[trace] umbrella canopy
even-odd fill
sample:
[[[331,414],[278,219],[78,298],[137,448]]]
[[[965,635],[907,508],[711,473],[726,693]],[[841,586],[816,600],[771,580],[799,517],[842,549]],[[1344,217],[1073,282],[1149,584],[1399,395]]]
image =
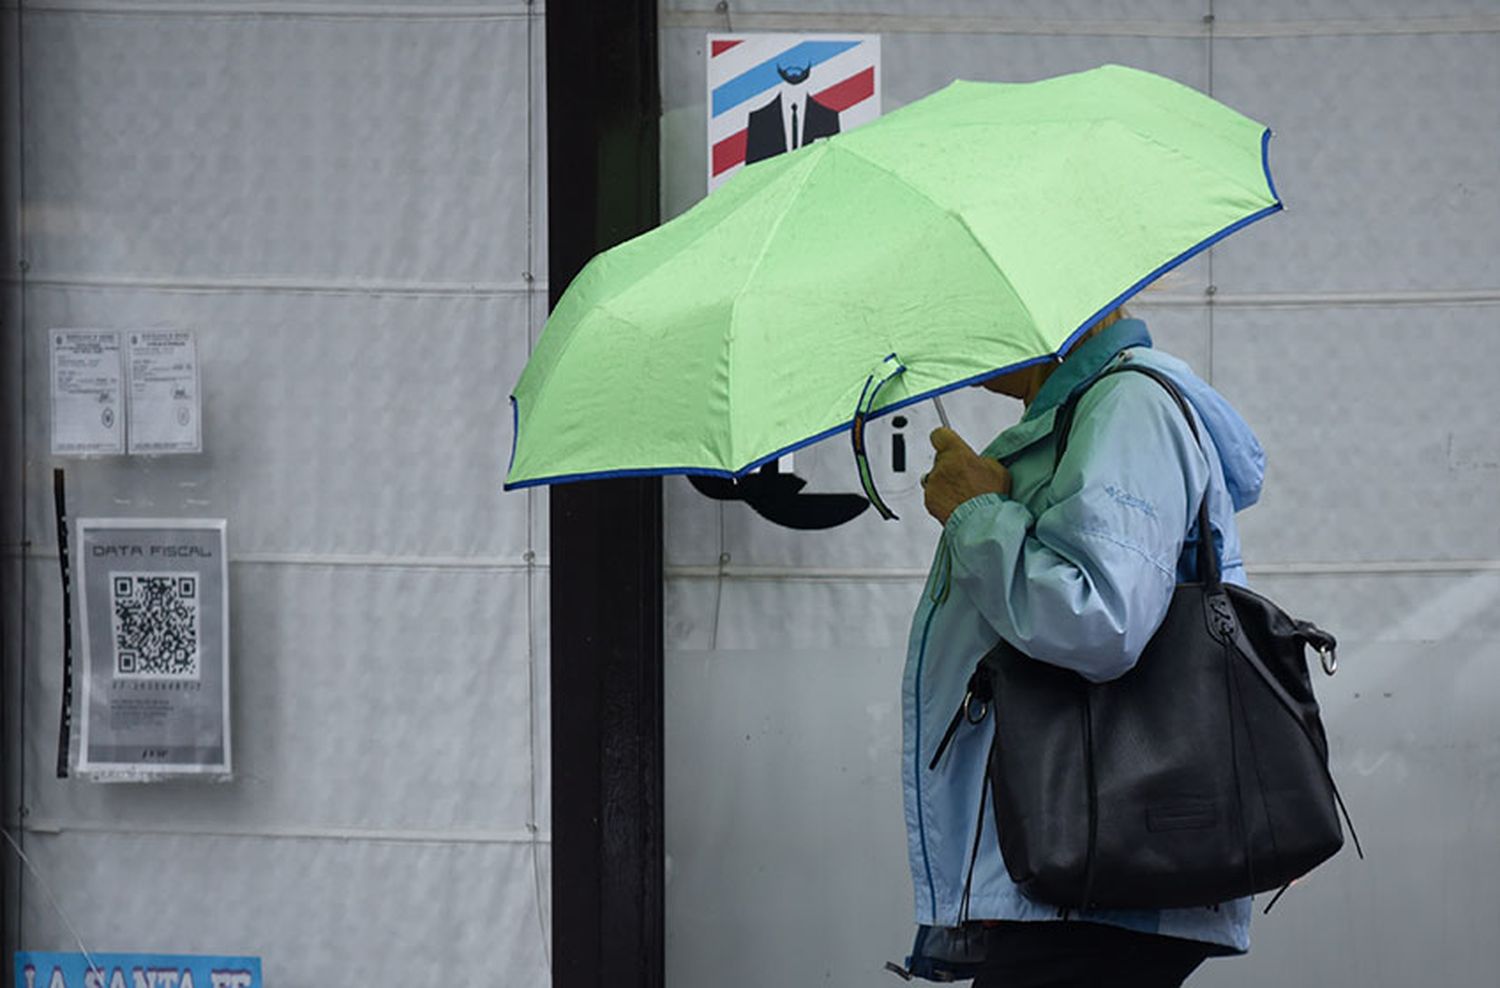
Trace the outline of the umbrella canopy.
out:
[[[860,128],[750,166],[682,216],[593,258],[559,300],[512,395],[517,430],[506,488],[608,476],[682,473],[737,477],[791,450],[852,427],[858,408],[873,416],[1065,351],[1074,339],[1156,277],[1232,232],[1281,208],[1264,157],[1269,130],[1195,90],[1143,70],[1109,66],[1029,84],[957,83]]]

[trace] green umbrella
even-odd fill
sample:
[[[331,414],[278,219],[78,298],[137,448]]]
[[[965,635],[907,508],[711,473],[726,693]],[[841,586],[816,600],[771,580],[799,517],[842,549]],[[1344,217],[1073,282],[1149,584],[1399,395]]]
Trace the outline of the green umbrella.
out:
[[[611,476],[681,473],[736,477],[790,451],[853,427],[858,449],[865,419],[1063,352],[1073,340],[1156,277],[1243,226],[1281,209],[1265,160],[1268,129],[1194,90],[1146,71],[1106,66],[1028,84],[956,83],[857,129],[748,167],[686,214],[595,257],[573,281],[552,313],[511,398],[517,425],[507,488]]]

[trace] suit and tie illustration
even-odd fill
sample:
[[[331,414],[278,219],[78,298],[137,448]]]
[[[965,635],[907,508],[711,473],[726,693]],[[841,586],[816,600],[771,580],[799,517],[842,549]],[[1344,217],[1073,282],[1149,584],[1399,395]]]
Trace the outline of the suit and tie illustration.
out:
[[[746,163],[751,164],[808,144],[817,139],[834,135],[840,132],[839,112],[826,106],[810,96],[789,99],[789,105],[784,105],[782,95],[779,91],[770,103],[750,112],[748,120],[746,151]]]

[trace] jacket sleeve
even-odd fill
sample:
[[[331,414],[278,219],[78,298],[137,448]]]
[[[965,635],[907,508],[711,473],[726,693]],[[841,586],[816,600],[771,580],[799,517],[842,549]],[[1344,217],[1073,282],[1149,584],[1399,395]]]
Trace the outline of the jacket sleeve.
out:
[[[1098,683],[1128,672],[1165,615],[1176,583],[1176,564],[1209,478],[1208,464],[1175,400],[1158,384],[1141,374],[1114,374],[1096,383],[1079,400],[1067,449],[1044,501],[1048,506],[1036,518],[1019,502],[997,494],[980,495],[957,506],[943,532],[952,555],[954,582],[1000,636],[1031,657],[1073,670]]]

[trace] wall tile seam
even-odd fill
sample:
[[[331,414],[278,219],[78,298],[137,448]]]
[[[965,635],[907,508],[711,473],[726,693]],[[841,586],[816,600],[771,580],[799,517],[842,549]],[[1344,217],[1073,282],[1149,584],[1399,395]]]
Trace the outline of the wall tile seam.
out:
[[[884,34],[979,34],[1070,37],[1132,37],[1178,39],[1242,40],[1276,38],[1299,39],[1317,37],[1490,34],[1500,32],[1500,15],[1479,14],[1446,17],[1286,20],[1267,21],[1215,21],[1210,24],[1197,16],[1180,20],[1065,20],[927,15],[770,11],[757,13],[733,12],[734,30],[815,31],[854,31]],[[665,11],[660,22],[664,29],[702,28],[726,31],[724,14],[710,11]]]
[[[253,0],[241,3],[225,0],[214,2],[172,2],[168,0],[29,0],[23,5],[26,14],[76,14],[165,17],[218,17],[306,19],[458,21],[522,20],[544,17],[545,9],[542,4],[497,3],[442,6],[423,4],[365,4],[350,2],[270,3]],[[0,11],[15,11],[23,6],[12,1],[0,5]]]
[[[12,275],[0,279],[1,285],[38,289],[116,291],[140,291],[187,294],[295,295],[306,294],[367,297],[443,297],[472,298],[546,296],[550,286],[545,278],[505,282],[410,282],[367,280],[307,280],[285,281],[223,278],[219,279],[164,279],[128,276],[115,277],[68,274],[28,273],[24,279]]]
[[[664,572],[665,580],[687,582],[723,579],[747,582],[806,582],[855,584],[921,582],[927,578],[928,570],[915,568],[861,569],[800,568],[787,566],[735,567],[723,568],[711,565],[667,565]],[[1276,562],[1247,565],[1246,572],[1249,577],[1392,575],[1453,575],[1458,576],[1500,572],[1500,559],[1475,560],[1389,560],[1362,562]]]
[[[469,298],[546,296],[550,287],[546,278],[517,282],[467,283],[350,281],[264,281],[225,279],[162,279],[41,273],[25,276],[25,289],[74,289],[108,291],[137,290],[187,294],[315,294],[366,297],[446,297]],[[1500,287],[1488,288],[1390,291],[1258,292],[1225,291],[1217,284],[1210,304],[1207,292],[1146,292],[1136,297],[1135,304],[1143,306],[1292,307],[1304,308],[1388,305],[1500,304]],[[0,277],[0,285],[22,287],[23,279],[13,276]]]
[[[664,568],[664,579],[690,581],[726,579],[746,582],[767,581],[857,583],[898,583],[926,581],[927,570],[912,568],[838,568],[774,566],[756,567],[724,567],[706,564],[670,564]],[[450,560],[418,557],[381,559],[369,557],[267,557],[231,556],[230,565],[354,569],[386,569],[512,573],[550,569],[550,561],[541,557],[532,561],[470,561],[460,557]],[[1459,575],[1500,572],[1500,560],[1392,560],[1329,562],[1271,562],[1247,566],[1249,576],[1454,574]],[[22,553],[6,546],[0,558],[53,562],[58,557],[55,547]]]
[[[233,566],[264,566],[453,571],[472,571],[512,573],[549,568],[550,560],[540,557],[528,561],[525,557],[404,556],[268,553],[231,553],[227,562]],[[0,547],[0,558],[57,561],[58,555],[56,544],[24,547],[10,546]]]
[[[76,834],[141,837],[332,841],[355,843],[390,843],[465,846],[470,845],[550,845],[552,838],[550,831],[535,830],[497,831],[391,830],[327,827],[291,827],[257,828],[123,826],[75,820],[31,817],[21,826],[24,833],[41,837],[58,837]]]
[[[1146,308],[1154,306],[1170,307],[1257,308],[1299,308],[1304,309],[1384,306],[1449,306],[1490,305],[1500,303],[1500,289],[1417,290],[1384,292],[1226,292],[1216,285],[1213,293],[1148,292],[1138,295],[1128,304]]]

